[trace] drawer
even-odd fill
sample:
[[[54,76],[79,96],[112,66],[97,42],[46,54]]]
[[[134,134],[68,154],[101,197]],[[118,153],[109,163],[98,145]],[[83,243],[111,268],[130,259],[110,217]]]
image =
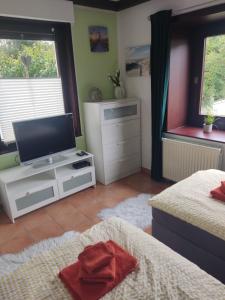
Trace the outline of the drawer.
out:
[[[134,137],[140,136],[140,119],[136,119],[134,120],[133,120],[111,124],[103,125],[102,130],[102,140],[103,144],[111,144],[126,140],[131,138]]]
[[[123,177],[125,177],[139,171],[139,170],[141,166],[140,154],[138,155],[131,156],[128,158],[121,160],[115,161],[111,163],[105,164],[105,184],[108,184]]]
[[[15,207],[16,216],[19,216],[41,207],[50,203],[58,199],[58,191],[56,183],[55,185],[47,186],[35,191],[31,192],[27,192],[25,195],[13,200]]]
[[[59,185],[59,192],[61,197],[64,197],[68,195],[72,194],[81,190],[86,187],[88,187],[94,185],[95,185],[95,176],[94,171],[90,171],[92,170],[89,171],[85,173],[82,173],[79,175],[67,177],[63,179],[60,180]]]
[[[128,140],[123,141],[114,143],[115,144],[103,145],[103,147],[104,161],[107,162],[115,161],[116,160],[120,160],[128,156],[130,156],[136,154],[140,154],[140,137],[135,137]]]
[[[128,120],[141,117],[140,116],[140,106],[139,102],[129,102],[131,103],[119,104],[115,103],[108,106],[104,106],[102,109],[102,114],[101,112],[102,118],[102,122],[107,123],[112,123],[125,120]]]

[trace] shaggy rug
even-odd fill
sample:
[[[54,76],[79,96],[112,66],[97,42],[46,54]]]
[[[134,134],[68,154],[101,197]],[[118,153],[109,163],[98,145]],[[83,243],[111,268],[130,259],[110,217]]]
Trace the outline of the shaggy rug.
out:
[[[129,198],[120,203],[116,206],[112,208],[108,208],[102,209],[99,214],[98,212],[98,217],[103,220],[115,216],[113,217],[118,217],[125,220],[130,223],[142,229],[144,229],[149,226],[151,225],[152,219],[152,210],[150,206],[148,204],[149,199],[153,196],[152,195],[146,194],[141,194],[136,197]]]
[[[33,257],[40,254],[45,251],[53,249],[53,248],[61,245],[66,241],[71,239],[79,235],[79,233],[74,231],[68,231],[61,236],[44,240],[38,243],[33,245],[18,253],[14,254],[5,254],[0,256],[0,277],[4,275],[8,274],[14,271],[20,266],[29,260]]]

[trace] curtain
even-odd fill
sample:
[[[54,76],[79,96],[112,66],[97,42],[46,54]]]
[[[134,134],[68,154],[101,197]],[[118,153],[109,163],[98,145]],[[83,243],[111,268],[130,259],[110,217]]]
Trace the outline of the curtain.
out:
[[[166,124],[165,119],[167,103],[169,73],[170,36],[171,11],[162,11],[150,16],[151,24],[151,92],[152,128],[152,153],[151,174],[152,178],[158,181],[162,180],[162,133],[165,128]]]
[[[80,120],[78,99],[77,92],[77,86],[76,81],[74,60],[73,51],[72,38],[71,29],[71,25],[67,23],[58,23],[55,27],[55,37],[57,57],[60,75],[61,75],[62,85],[64,100],[65,108],[66,112],[72,112],[76,137],[80,136],[82,135],[81,130]]]

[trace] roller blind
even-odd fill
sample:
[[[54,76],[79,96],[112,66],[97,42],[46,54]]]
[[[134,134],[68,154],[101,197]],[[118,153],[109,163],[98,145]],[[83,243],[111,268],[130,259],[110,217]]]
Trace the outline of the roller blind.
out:
[[[41,79],[0,79],[0,131],[2,139],[6,142],[10,142],[15,140],[12,124],[15,121],[34,118],[39,118],[57,115],[65,113],[61,80],[60,78],[43,78]]]

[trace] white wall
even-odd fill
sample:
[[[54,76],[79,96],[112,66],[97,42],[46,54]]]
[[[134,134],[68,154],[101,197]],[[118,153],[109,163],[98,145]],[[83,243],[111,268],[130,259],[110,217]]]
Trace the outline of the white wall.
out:
[[[169,9],[173,9],[173,14],[180,14],[189,11],[212,5],[220,4],[225,2],[225,0],[212,1],[206,0],[152,0],[150,1],[125,10],[118,13],[118,41],[119,61],[122,74],[127,90],[128,96],[130,97],[134,96],[140,98],[142,103],[142,110],[141,114],[142,120],[142,167],[150,169],[151,165],[151,96],[150,77],[126,78],[125,73],[125,51],[126,47],[133,46],[142,45],[150,43],[151,38],[150,23],[148,20],[148,16],[160,10]]]
[[[43,20],[63,22],[67,22],[71,23],[74,22],[73,5],[73,1],[61,0],[0,0],[0,16],[23,18]]]

